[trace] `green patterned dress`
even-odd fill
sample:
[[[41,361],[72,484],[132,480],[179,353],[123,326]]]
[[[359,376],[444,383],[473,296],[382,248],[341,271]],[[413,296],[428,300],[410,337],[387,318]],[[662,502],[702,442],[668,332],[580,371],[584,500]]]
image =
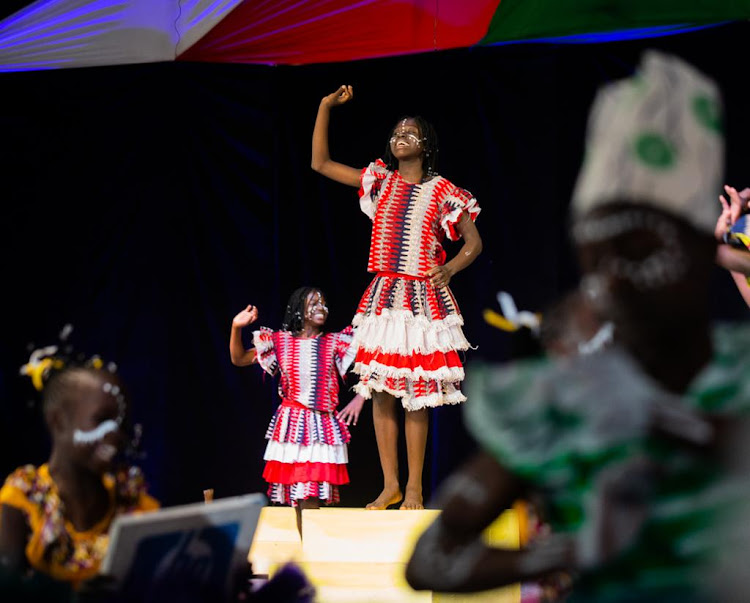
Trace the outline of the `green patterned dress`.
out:
[[[570,600],[601,603],[658,601],[687,603],[718,600],[715,594],[725,556],[736,556],[746,550],[747,539],[735,527],[733,512],[743,512],[750,495],[746,475],[726,469],[725,463],[685,442],[700,440],[708,426],[692,410],[741,417],[750,408],[750,328],[744,325],[726,325],[715,328],[713,361],[696,377],[683,398],[669,394],[643,373],[628,355],[616,347],[592,356],[557,361],[538,359],[497,366],[475,364],[467,373],[466,392],[472,403],[466,406],[466,423],[479,444],[500,463],[529,482],[546,500],[545,516],[555,532],[574,534],[582,551],[596,549],[596,527],[602,517],[604,492],[617,494],[621,531],[639,525],[617,555],[580,573]],[[634,500],[647,509],[645,520],[630,524],[628,514]],[[672,437],[665,438],[664,425]]]

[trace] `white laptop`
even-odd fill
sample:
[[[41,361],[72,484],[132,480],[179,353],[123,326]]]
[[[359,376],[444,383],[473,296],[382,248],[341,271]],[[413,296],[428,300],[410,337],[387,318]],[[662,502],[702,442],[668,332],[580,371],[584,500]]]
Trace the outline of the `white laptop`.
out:
[[[247,566],[247,556],[257,525],[262,507],[267,503],[266,497],[259,493],[214,500],[209,503],[197,503],[172,507],[142,514],[121,516],[115,519],[110,530],[110,543],[99,572],[115,579],[118,589],[128,600],[151,601],[227,600],[232,590],[234,577]]]

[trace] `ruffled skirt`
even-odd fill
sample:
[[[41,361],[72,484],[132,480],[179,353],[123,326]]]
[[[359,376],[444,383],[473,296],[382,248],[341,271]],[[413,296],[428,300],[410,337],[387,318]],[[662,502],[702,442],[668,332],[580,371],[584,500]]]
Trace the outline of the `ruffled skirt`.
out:
[[[269,483],[268,498],[273,503],[296,506],[299,500],[318,497],[325,505],[339,502],[338,486],[349,483],[347,467],[348,458],[347,447],[350,436],[347,426],[337,418],[333,412],[320,412],[293,401],[284,400],[277,410],[266,432],[268,442],[264,456],[266,462],[263,477]]]
[[[353,321],[355,332],[353,344],[358,349],[353,371],[360,376],[355,391],[370,399],[373,391],[389,393],[399,398],[407,411],[462,402],[466,399],[459,388],[465,374],[460,353],[471,347],[462,332],[463,321],[456,300],[448,287],[438,288],[425,279],[381,273],[374,278],[362,298]]]

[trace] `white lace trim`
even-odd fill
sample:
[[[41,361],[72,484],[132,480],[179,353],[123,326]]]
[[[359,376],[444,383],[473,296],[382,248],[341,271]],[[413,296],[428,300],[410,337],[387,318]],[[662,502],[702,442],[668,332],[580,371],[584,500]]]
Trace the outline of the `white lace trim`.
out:
[[[459,315],[450,315],[445,319],[432,321],[423,316],[415,316],[409,312],[384,310],[381,314],[366,316],[359,314],[354,317],[353,324],[356,328],[353,345],[367,350],[408,355],[415,353],[428,354],[436,352],[463,351],[471,347],[461,328],[464,319]]]
[[[253,343],[255,348],[260,352],[266,352],[273,348],[273,342],[270,338],[272,332],[264,328],[262,328],[257,330],[253,331]]]
[[[437,393],[419,397],[415,397],[403,391],[391,389],[381,383],[375,381],[371,381],[366,384],[358,383],[353,387],[355,392],[362,395],[366,399],[370,399],[373,391],[388,393],[400,399],[403,407],[407,410],[412,411],[430,407],[437,407],[450,404],[452,405],[461,403],[466,401],[466,397],[460,390],[456,389],[450,392],[442,393]]]
[[[470,214],[478,215],[481,210],[478,206],[476,199],[472,197],[466,204],[464,207],[458,207],[442,218],[441,225],[448,239],[452,241],[449,225],[457,223],[462,213],[465,211]]]

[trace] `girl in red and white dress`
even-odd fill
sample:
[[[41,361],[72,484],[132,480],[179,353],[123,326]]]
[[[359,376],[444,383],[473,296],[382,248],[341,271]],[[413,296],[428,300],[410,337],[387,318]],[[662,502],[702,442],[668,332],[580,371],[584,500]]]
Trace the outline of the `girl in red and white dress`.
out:
[[[427,408],[465,401],[459,385],[465,375],[459,353],[470,347],[462,331],[463,319],[449,285],[452,276],[473,262],[483,246],[474,222],[480,210],[475,197],[436,173],[437,137],[430,123],[419,117],[402,119],[393,129],[383,157],[361,170],[333,161],[329,155],[328,128],[331,107],[346,103],[353,97],[352,86],[343,86],[321,100],[312,139],[312,169],[338,182],[359,188],[361,210],[373,221],[368,270],[376,275],[362,298],[354,318],[356,355],[354,371],[360,376],[356,390],[366,398],[372,397],[374,423],[384,481],[382,493],[366,507],[380,510],[403,500],[402,509],[423,509],[422,474],[428,427]],[[398,423],[394,399],[399,398],[405,410],[405,429],[409,475],[404,494],[400,489],[397,461]],[[459,253],[448,262],[441,243],[446,238],[465,241]],[[346,409],[356,415],[358,408]]]
[[[347,467],[347,444],[351,437],[346,423],[337,416],[339,384],[337,374],[343,378],[354,357],[351,326],[337,333],[324,333],[322,329],[329,314],[323,293],[317,288],[301,287],[293,293],[287,306],[282,330],[275,331],[262,327],[253,333],[254,348],[244,349],[241,330],[257,320],[259,310],[250,304],[233,318],[230,339],[230,352],[232,363],[241,366],[257,363],[272,376],[280,372],[279,393],[282,400],[266,432],[268,442],[264,458],[266,462],[263,477],[269,483],[268,496],[271,502],[297,507],[298,511],[302,508],[318,508],[322,502],[330,504],[339,502],[339,486],[349,482]],[[349,405],[361,406],[361,400],[356,396]]]

